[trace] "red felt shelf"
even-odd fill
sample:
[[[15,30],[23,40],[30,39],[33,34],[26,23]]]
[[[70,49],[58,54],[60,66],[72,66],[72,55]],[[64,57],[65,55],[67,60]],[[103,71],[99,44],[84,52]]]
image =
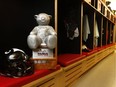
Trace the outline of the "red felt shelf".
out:
[[[81,53],[87,56],[91,55],[98,51],[97,49],[93,49],[95,50],[91,50],[90,52],[83,52]]]
[[[61,66],[65,66],[64,67],[69,65],[82,59],[87,55],[75,54],[61,54],[63,55],[59,55],[58,58],[58,62]]]
[[[50,70],[47,69],[43,70],[37,70],[34,72],[35,73],[29,76],[22,77],[18,78],[14,78],[2,76],[0,76],[0,87],[21,87],[21,86],[31,82],[45,76],[51,73],[60,69],[60,65],[58,65],[57,64],[56,69]]]

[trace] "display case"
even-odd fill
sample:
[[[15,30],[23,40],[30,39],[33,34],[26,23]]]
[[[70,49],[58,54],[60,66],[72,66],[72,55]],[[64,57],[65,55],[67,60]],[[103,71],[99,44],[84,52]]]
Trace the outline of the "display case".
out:
[[[54,71],[55,70],[54,66],[51,70],[50,68],[45,69],[45,68],[50,66],[44,64],[44,69],[50,71],[44,74],[40,69],[40,71],[42,76],[46,76],[41,78],[31,77],[30,75],[31,78],[35,78],[29,82],[22,85],[21,83],[21,86],[27,87],[31,85],[32,86],[47,86],[64,87],[71,86],[72,83],[81,76],[88,70],[98,63],[107,56],[112,53],[115,49],[115,43],[116,41],[114,36],[116,36],[114,30],[115,32],[115,25],[116,19],[114,15],[108,8],[104,3],[102,0],[33,0],[25,1],[19,0],[17,1],[11,0],[6,2],[4,1],[0,1],[0,7],[1,12],[0,16],[1,22],[0,30],[1,34],[1,44],[0,42],[1,49],[4,49],[13,47],[20,48],[26,52],[29,56],[31,59],[32,55],[32,51],[27,45],[27,37],[32,29],[37,25],[37,24],[33,16],[36,14],[42,13],[44,12],[48,14],[52,15],[52,20],[50,21],[50,25],[54,28],[57,33],[57,46],[53,51],[53,59],[52,59],[46,63],[51,64],[53,63],[53,66],[57,64],[59,65],[60,69],[61,70],[56,73],[57,72],[51,72],[52,70]],[[39,64],[35,64],[35,68],[38,69],[42,68]],[[18,80],[19,83],[24,80]],[[83,45],[84,45],[86,49],[83,49]],[[60,81],[63,84],[59,84]],[[47,58],[44,60],[48,60]],[[36,75],[39,76],[39,74]]]

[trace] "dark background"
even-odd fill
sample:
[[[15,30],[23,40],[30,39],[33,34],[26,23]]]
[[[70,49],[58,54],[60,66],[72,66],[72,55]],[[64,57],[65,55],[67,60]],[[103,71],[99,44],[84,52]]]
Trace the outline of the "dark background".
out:
[[[6,50],[12,48],[18,48],[24,50],[27,54],[31,56],[31,48],[30,50],[27,44],[27,37],[32,29],[37,25],[35,18],[34,20],[34,15],[39,13],[44,12],[48,14],[52,15],[52,17],[50,25],[54,27],[54,0],[0,0],[0,49]]]

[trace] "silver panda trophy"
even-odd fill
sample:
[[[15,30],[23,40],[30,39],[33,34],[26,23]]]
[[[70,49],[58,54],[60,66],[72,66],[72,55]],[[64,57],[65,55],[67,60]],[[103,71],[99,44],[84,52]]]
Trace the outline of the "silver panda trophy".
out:
[[[38,24],[39,25],[34,27],[34,28],[30,33],[27,38],[27,43],[30,49],[32,49],[33,53],[32,51],[32,55],[33,59],[39,59],[37,58],[42,59],[49,58],[53,58],[53,50],[56,46],[57,42],[57,34],[52,26],[49,25],[50,19],[51,19],[51,15],[49,15],[45,13],[41,13],[37,15],[34,15],[34,17],[36,20]],[[35,63],[45,63],[45,61],[35,61]]]

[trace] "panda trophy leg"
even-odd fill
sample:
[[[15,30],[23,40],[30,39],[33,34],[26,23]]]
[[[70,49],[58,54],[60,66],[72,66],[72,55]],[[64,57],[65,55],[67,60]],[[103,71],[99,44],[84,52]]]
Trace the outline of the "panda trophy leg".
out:
[[[56,47],[57,43],[57,39],[56,35],[49,35],[46,40],[47,41],[45,41],[48,48],[50,49],[54,49]]]
[[[30,48],[34,50],[38,48],[40,46],[41,42],[42,42],[40,38],[35,35],[29,35],[27,38],[27,43],[29,47]]]

